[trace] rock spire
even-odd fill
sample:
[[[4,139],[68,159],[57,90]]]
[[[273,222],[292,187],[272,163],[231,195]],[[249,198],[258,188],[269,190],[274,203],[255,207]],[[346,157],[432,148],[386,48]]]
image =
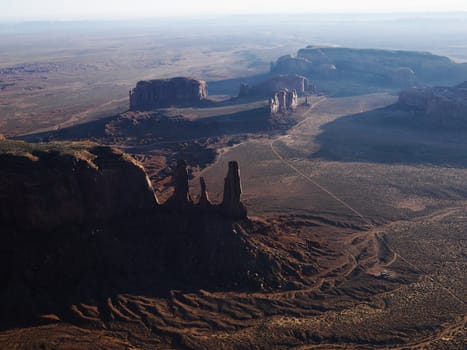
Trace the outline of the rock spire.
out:
[[[179,160],[175,169],[173,177],[174,188],[174,192],[172,196],[168,199],[168,204],[173,207],[182,208],[186,207],[191,204],[192,204],[192,200],[189,194],[188,174],[187,169],[187,163],[183,160]]]
[[[199,207],[203,209],[210,207],[212,205],[209,199],[208,195],[205,181],[203,177],[200,177],[200,196],[198,204],[198,208]]]
[[[224,189],[223,200],[221,206],[225,215],[235,218],[246,218],[247,214],[246,208],[240,200],[241,192],[242,194],[240,176],[238,163],[235,161],[230,161],[228,165],[228,172],[224,182]]]

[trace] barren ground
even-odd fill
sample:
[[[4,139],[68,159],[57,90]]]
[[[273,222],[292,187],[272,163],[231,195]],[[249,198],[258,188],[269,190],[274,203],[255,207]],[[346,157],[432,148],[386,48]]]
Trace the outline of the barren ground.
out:
[[[172,291],[167,298],[144,295],[113,295],[94,304],[70,305],[70,311],[57,315],[43,315],[44,326],[0,332],[0,343],[4,348],[27,347],[66,348],[69,340],[79,348],[225,348],[283,348],[312,349],[359,348],[393,348],[460,349],[465,342],[466,258],[465,230],[467,230],[465,188],[466,169],[459,164],[455,167],[401,162],[372,162],[352,159],[352,152],[340,153],[343,158],[340,162],[327,155],[329,144],[340,148],[340,133],[332,134],[336,142],[322,141],[326,126],[354,114],[380,115],[373,110],[391,105],[396,98],[386,93],[344,98],[313,97],[311,107],[301,108],[295,116],[297,124],[285,134],[257,137],[220,150],[215,162],[203,170],[195,172],[192,183],[193,197],[197,196],[197,176],[205,176],[212,199],[218,201],[223,188],[219,175],[228,160],[234,159],[240,161],[245,200],[253,219],[270,224],[270,233],[254,235],[256,244],[283,260],[296,272],[299,283],[286,290],[258,292],[220,291]],[[383,132],[391,133],[390,143],[412,140],[418,133],[409,131],[395,139],[391,130],[384,131],[373,125],[378,142],[384,142]],[[376,142],[365,133],[366,142]],[[359,143],[354,134],[353,143]]]
[[[288,35],[269,43],[264,38],[232,48],[213,39],[206,43],[204,38],[185,38],[186,33],[164,38],[157,31],[110,40],[109,36],[82,44],[88,49],[79,52],[61,47],[42,49],[43,42],[32,39],[39,53],[29,69],[20,68],[28,59],[30,47],[18,47],[16,58],[3,53],[0,69],[0,133],[10,136],[72,128],[95,120],[102,125],[86,124],[83,130],[131,153],[145,165],[163,201],[171,194],[169,173],[159,173],[176,157],[188,157],[201,167],[193,167],[192,196],[198,196],[198,176],[205,176],[211,200],[219,202],[222,192],[222,175],[229,160],[238,160],[241,170],[244,201],[253,220],[271,225],[270,232],[254,234],[256,244],[290,265],[300,283],[281,290],[251,292],[231,290],[171,291],[167,297],[127,294],[109,295],[107,299],[72,305],[60,314],[44,314],[38,326],[0,330],[0,348],[11,349],[171,349],[375,349],[463,349],[466,343],[467,227],[467,145],[464,131],[452,133],[406,128],[401,124],[393,125],[387,120],[403,120],[407,115],[390,107],[398,97],[385,92],[349,97],[313,97],[309,108],[302,107],[292,117],[297,124],[286,132],[240,132],[234,135],[198,138],[185,135],[174,139],[126,139],[92,134],[96,130],[103,133],[103,116],[113,116],[126,110],[128,89],[139,79],[180,75],[192,75],[218,81],[267,71],[270,60],[301,47],[302,41]],[[183,114],[189,120],[209,120],[224,115],[232,115],[265,104],[259,100],[246,107],[230,106],[199,110],[181,109],[166,111],[172,115]],[[218,95],[230,93],[220,82],[216,87]]]

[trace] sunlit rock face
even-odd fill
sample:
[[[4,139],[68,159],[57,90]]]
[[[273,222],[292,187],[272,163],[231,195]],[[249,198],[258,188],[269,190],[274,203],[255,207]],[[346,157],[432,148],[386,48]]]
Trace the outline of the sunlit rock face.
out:
[[[272,96],[269,101],[269,105],[270,113],[273,114],[282,113],[286,113],[294,110],[298,105],[298,96],[296,90],[281,89]]]
[[[208,94],[206,82],[202,80],[180,77],[169,79],[158,79],[138,82],[135,88],[130,91],[130,110],[148,110],[165,107],[176,106],[189,106],[199,104],[207,99]]]

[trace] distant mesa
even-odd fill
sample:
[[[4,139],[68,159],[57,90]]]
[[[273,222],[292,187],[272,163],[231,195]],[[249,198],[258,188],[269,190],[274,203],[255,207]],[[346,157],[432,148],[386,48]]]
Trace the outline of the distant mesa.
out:
[[[247,84],[240,84],[239,97],[262,96],[270,96],[279,90],[284,89],[295,90],[298,95],[302,96],[306,94],[315,92],[315,85],[306,77],[296,74],[289,74],[285,75],[277,75],[270,78],[255,85],[251,86]]]
[[[272,115],[279,113],[287,113],[296,109],[298,105],[298,95],[296,90],[281,89],[273,94],[273,95],[269,100],[269,110]]]
[[[191,106],[198,105],[207,101],[208,93],[206,81],[183,77],[178,77],[169,79],[158,79],[138,82],[135,88],[132,89],[129,94],[130,102],[130,110],[150,110],[160,108],[175,106]]]
[[[467,122],[467,80],[461,84],[453,87],[436,87],[412,88],[405,90],[400,93],[398,101],[400,105],[422,112],[427,119],[434,122]]]
[[[416,84],[431,84],[435,82],[445,84],[459,83],[459,77],[467,76],[467,64],[454,62],[447,57],[435,55],[427,52],[421,52],[397,50],[363,49],[336,47],[309,46],[298,51],[296,56],[286,55],[281,57],[271,64],[271,73],[287,75],[296,74],[315,79],[333,80],[342,79],[361,82],[366,84],[401,87],[407,87]]]

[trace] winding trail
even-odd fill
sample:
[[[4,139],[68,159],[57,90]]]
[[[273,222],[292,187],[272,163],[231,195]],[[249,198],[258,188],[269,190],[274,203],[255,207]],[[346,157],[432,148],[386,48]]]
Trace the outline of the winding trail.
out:
[[[391,247],[387,241],[380,235],[383,228],[378,228],[363,214],[349,204],[344,201],[335,194],[318,183],[305,173],[289,161],[275,149],[274,144],[289,136],[288,134],[279,137],[270,142],[270,147],[273,154],[281,161],[306,181],[310,183],[320,190],[328,195],[341,205],[348,209],[360,218],[368,227],[367,234],[372,234],[380,240],[393,255],[392,263],[398,258],[416,271],[424,275],[433,283],[439,286],[449,295],[465,307],[467,303],[463,298],[458,296],[442,283],[430,275],[428,272],[417,266],[405,258]],[[326,97],[323,98],[317,101],[303,114],[306,118],[293,127],[289,132],[300,127],[304,123],[312,117],[308,115],[320,104],[326,100]],[[448,208],[427,216],[432,219],[436,219],[444,217],[460,209],[459,206],[455,208]],[[347,250],[346,251],[356,261],[356,257]],[[366,270],[363,266],[359,266],[363,269]],[[418,221],[416,219],[412,221]]]

